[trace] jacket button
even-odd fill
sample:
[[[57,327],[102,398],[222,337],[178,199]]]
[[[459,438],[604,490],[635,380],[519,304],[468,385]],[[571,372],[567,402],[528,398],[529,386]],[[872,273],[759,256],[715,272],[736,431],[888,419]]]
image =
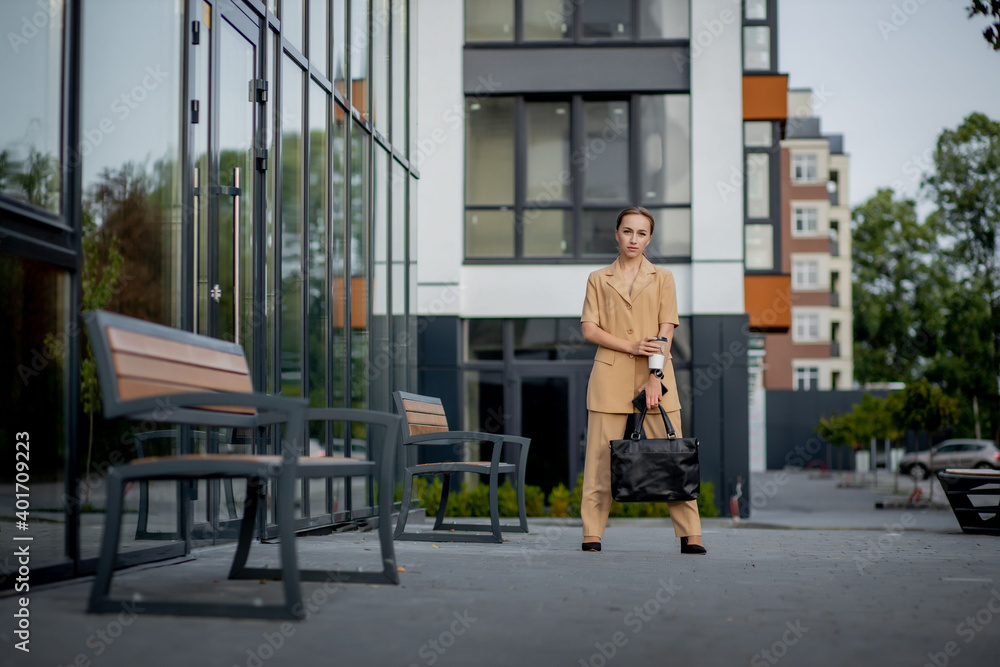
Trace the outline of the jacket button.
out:
[[[629,354],[629,358],[632,359],[634,358],[634,355],[633,354]]]
[[[631,304],[628,304],[626,305],[627,309],[631,309],[632,308]]]
[[[628,329],[627,332],[628,334],[632,334],[633,332],[633,330],[632,329]]]

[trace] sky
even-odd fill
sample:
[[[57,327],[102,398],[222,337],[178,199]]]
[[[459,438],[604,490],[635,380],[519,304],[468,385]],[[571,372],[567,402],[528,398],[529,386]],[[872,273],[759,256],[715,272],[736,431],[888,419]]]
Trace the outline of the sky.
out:
[[[814,115],[820,116],[822,133],[843,133],[846,153],[850,155],[849,201],[852,207],[862,204],[881,187],[890,187],[917,199],[921,176],[932,167],[932,151],[942,129],[957,127],[971,112],[981,112],[1000,121],[1000,52],[995,52],[982,36],[983,16],[969,19],[965,10],[970,0],[779,0],[779,71],[789,75],[789,88],[808,88],[824,92],[825,102],[814,95]],[[926,200],[917,207],[922,217],[934,208]]]

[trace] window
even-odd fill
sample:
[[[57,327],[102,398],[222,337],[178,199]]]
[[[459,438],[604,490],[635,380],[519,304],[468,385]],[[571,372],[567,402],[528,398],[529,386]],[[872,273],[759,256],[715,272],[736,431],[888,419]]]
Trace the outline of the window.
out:
[[[818,178],[818,162],[816,154],[806,153],[793,154],[793,169],[792,178],[793,182],[815,182]]]
[[[767,71],[771,70],[770,47],[770,28],[766,26],[744,26],[744,70],[751,71]]]
[[[811,207],[796,207],[794,210],[794,228],[797,233],[805,234],[816,233],[818,228],[818,209]]]
[[[751,224],[745,226],[745,262],[747,270],[770,270],[774,269],[773,252],[773,239],[774,227],[769,224]]]
[[[618,100],[590,100],[579,97],[563,100],[538,100],[522,97],[468,98],[466,120],[466,258],[554,258],[581,259],[589,255],[606,255],[618,252],[613,239],[614,217],[621,208],[637,202],[651,210],[657,223],[650,254],[659,257],[689,257],[691,244],[690,99],[688,95],[638,95]],[[515,136],[524,138],[524,151],[515,152]],[[581,127],[580,137],[574,140],[572,127]],[[637,119],[638,128],[631,128],[633,118]]]
[[[745,7],[745,20],[767,20],[767,0],[746,0]]]
[[[688,40],[690,33],[690,0],[572,0],[465,0],[465,42],[551,42],[567,44],[598,41],[630,42],[654,40]]]
[[[816,367],[799,367],[794,369],[794,390],[818,390],[819,369]]]
[[[769,148],[773,146],[773,136],[772,123],[769,121],[748,121],[744,123],[744,143],[745,147],[762,147]]]
[[[816,313],[796,313],[794,319],[793,342],[814,342],[819,340],[819,315]]]
[[[747,189],[747,218],[770,218],[770,188],[769,184],[770,156],[766,153],[748,153],[746,157],[747,165],[746,171]]]
[[[793,289],[815,289],[819,287],[819,264],[818,260],[812,259],[797,259],[793,261]]]
[[[514,25],[514,0],[465,0],[465,38],[467,42],[492,41],[513,41],[515,36]]]

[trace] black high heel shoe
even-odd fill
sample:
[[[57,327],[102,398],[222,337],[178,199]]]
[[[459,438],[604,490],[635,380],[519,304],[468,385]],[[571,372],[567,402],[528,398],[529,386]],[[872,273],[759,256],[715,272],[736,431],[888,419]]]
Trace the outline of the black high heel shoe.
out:
[[[681,554],[686,554],[706,555],[707,551],[702,545],[688,544],[688,537],[681,537]]]
[[[582,550],[586,551],[601,552],[601,542],[583,542],[582,545]]]

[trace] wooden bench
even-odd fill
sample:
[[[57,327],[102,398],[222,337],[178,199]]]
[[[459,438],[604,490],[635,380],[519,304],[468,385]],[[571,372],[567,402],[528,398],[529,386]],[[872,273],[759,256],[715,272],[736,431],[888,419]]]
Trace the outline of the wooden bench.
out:
[[[395,538],[405,540],[466,542],[502,542],[501,528],[528,533],[525,503],[525,471],[530,439],[500,434],[450,430],[442,403],[439,398],[396,391],[393,395],[397,413],[404,417],[401,440],[404,446],[444,445],[451,446],[466,442],[488,442],[493,444],[491,461],[453,461],[419,464],[405,468],[402,504],[395,531]],[[489,477],[490,524],[445,523],[444,518],[450,491],[451,475],[458,472],[471,472]],[[411,501],[413,478],[418,475],[432,475],[443,474],[443,490],[433,530],[448,533],[414,532],[404,533]],[[516,475],[519,518],[518,524],[499,524],[498,493],[498,475],[508,473]],[[516,444],[519,450],[517,464],[500,462],[504,444]],[[476,531],[481,534],[464,534],[456,531]]]
[[[124,485],[133,481],[247,478],[247,495],[229,579],[282,579],[285,601],[279,605],[143,601],[144,612],[156,614],[236,616],[262,618],[304,618],[300,580],[399,584],[391,530],[393,465],[401,419],[394,414],[329,408],[308,408],[305,400],[254,393],[244,353],[240,345],[98,310],[85,316],[101,389],[105,417],[189,426],[246,428],[256,435],[268,428],[284,428],[280,452],[271,455],[197,454],[145,457],[111,468],[108,473],[106,518],[100,558],[89,601],[89,612],[119,612],[126,601],[109,597],[122,522]],[[382,562],[381,571],[300,570],[297,565],[294,504],[296,479],[376,475],[380,481],[378,515]],[[381,441],[368,428],[369,438],[380,453],[377,461],[336,457],[300,457],[309,419],[365,423],[383,429]],[[280,545],[280,568],[257,568],[245,566],[260,516],[260,499],[269,480],[274,480],[275,517]]]
[[[1000,535],[1000,470],[977,469],[947,469],[936,473],[940,481],[960,526],[964,533]],[[998,502],[993,505],[977,505],[972,502],[972,496],[998,496]]]

